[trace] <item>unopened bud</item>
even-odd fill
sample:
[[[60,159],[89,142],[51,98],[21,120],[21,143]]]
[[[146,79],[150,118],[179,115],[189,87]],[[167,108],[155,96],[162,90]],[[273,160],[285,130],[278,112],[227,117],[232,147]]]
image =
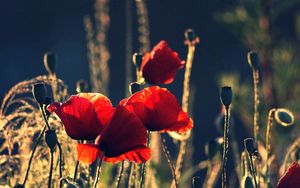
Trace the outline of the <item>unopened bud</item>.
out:
[[[79,80],[78,82],[77,80],[76,86],[76,90],[78,93],[87,92],[88,90],[88,83],[84,80]]]
[[[143,54],[139,53],[134,53],[133,56],[133,62],[134,64],[137,68],[141,68],[142,63],[143,59]]]
[[[220,98],[223,105],[227,108],[229,107],[232,101],[232,89],[231,87],[225,86],[226,87],[222,87],[220,93]]]
[[[57,136],[55,130],[51,129],[52,130],[47,130],[45,133],[45,139],[46,143],[52,152],[53,150],[54,152],[55,147],[57,143]]]
[[[132,82],[134,83],[130,83],[129,88],[130,95],[131,94],[133,94],[141,90],[141,84],[140,84],[136,82]]]
[[[255,186],[253,180],[254,179],[250,176],[247,176],[243,177],[241,184],[242,182],[242,188],[254,188]]]
[[[201,188],[202,187],[201,182],[201,178],[197,176],[195,176],[194,178],[193,176],[192,182],[193,188]]]
[[[46,96],[46,91],[47,93],[45,85],[46,84],[40,83],[36,84],[34,84],[32,90],[33,95],[36,100],[40,105],[44,103]]]
[[[253,139],[254,138],[248,138],[244,139],[244,146],[246,150],[249,154],[249,155],[253,155],[257,149],[256,148],[255,143]]]

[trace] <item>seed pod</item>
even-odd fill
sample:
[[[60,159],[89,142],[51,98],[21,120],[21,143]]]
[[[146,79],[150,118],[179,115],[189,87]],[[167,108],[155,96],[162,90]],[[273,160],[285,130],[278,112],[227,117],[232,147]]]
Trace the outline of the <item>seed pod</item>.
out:
[[[53,150],[54,152],[55,147],[57,143],[57,136],[55,130],[51,129],[52,130],[47,130],[45,133],[45,139],[46,143],[52,152]]]
[[[222,87],[220,93],[220,98],[223,105],[227,108],[229,107],[232,101],[232,89],[231,87],[225,86],[226,87]]]
[[[13,187],[16,188],[24,188],[26,187],[22,184],[17,184]]]
[[[47,52],[46,54],[45,52],[44,59],[44,65],[46,69],[49,74],[55,74],[56,65],[57,57],[53,52]]]
[[[201,188],[202,187],[201,184],[201,178],[197,176],[195,176],[194,178],[193,176],[192,182],[193,188]]]
[[[43,104],[46,98],[46,94],[47,92],[45,85],[46,84],[41,83],[37,83],[39,84],[34,84],[32,88],[32,92],[34,97],[37,102],[41,105]]]
[[[133,56],[133,62],[136,67],[140,69],[142,64],[143,56],[143,54],[141,53],[134,53]]]
[[[245,139],[244,140],[244,146],[246,150],[249,154],[249,155],[253,155],[253,153],[257,150],[255,146],[255,142],[254,142],[253,138],[247,138]]]
[[[241,182],[242,186],[242,188],[254,188],[255,186],[253,180],[254,179],[250,176],[244,176],[242,180],[242,184]]]
[[[76,86],[76,90],[78,93],[87,92],[88,90],[88,83],[84,80],[79,80],[78,82],[77,80]]]
[[[141,90],[141,84],[140,84],[137,82],[132,82],[134,83],[130,83],[129,87],[129,91],[132,95],[133,94]]]
[[[259,69],[259,58],[257,52],[253,51],[251,51],[249,52],[247,57],[248,61],[249,64],[252,69],[257,70]]]

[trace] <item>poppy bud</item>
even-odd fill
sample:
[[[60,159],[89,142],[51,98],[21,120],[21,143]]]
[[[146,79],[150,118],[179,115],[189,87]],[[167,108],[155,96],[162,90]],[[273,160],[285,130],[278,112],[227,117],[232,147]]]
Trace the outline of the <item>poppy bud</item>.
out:
[[[223,138],[219,137],[221,138],[217,138],[210,141],[205,145],[205,153],[210,160],[214,160],[212,159],[219,154],[221,155],[223,153],[222,149],[223,151]]]
[[[26,187],[22,184],[17,184],[13,187],[16,188],[24,188]]]
[[[55,72],[57,57],[53,52],[47,52],[46,54],[45,52],[44,59],[44,65],[49,74],[54,74]]]
[[[46,91],[47,93],[45,85],[46,84],[40,83],[36,84],[34,84],[32,90],[33,95],[35,99],[40,105],[44,103],[46,96]]]
[[[249,154],[250,155],[252,155],[255,151],[256,150],[255,143],[253,139],[254,138],[248,138],[244,139],[244,146],[247,151]]]
[[[248,54],[248,62],[249,64],[252,69],[257,70],[259,69],[259,58],[257,52],[253,51],[250,51]]]
[[[197,176],[195,176],[194,178],[193,176],[192,182],[193,188],[198,188],[202,187],[201,184],[201,178]]]
[[[45,133],[45,139],[46,143],[52,152],[53,150],[54,152],[54,149],[57,143],[57,136],[55,130],[51,129],[52,130],[47,130]]]
[[[45,104],[44,108],[45,106],[44,110],[46,114],[46,116],[48,116],[52,113],[47,110],[47,106],[51,104],[53,102],[51,97],[46,97],[44,101],[44,106]]]
[[[76,86],[76,90],[78,93],[87,92],[88,88],[88,83],[84,80],[79,80],[78,82],[77,80]]]
[[[137,82],[132,82],[134,83],[130,83],[129,88],[130,95],[131,94],[133,94],[141,90],[141,84],[140,84]]]
[[[292,112],[287,109],[281,108],[280,108],[275,111],[275,117],[274,115],[276,122],[285,127],[290,126],[294,124],[294,116]]]
[[[68,183],[66,186],[66,188],[77,188],[79,186],[74,185],[76,184]]]
[[[187,29],[184,34],[185,35],[185,39],[189,41],[189,42],[193,42],[196,38],[197,36],[194,30],[192,29]]]
[[[243,176],[242,183],[242,188],[254,188],[255,186],[254,185],[253,178],[250,176],[245,176],[244,178]]]
[[[134,53],[133,56],[133,62],[136,67],[139,68],[141,67],[143,58],[143,54],[141,53]]]
[[[227,108],[229,107],[232,101],[232,89],[231,87],[225,86],[226,87],[222,87],[220,93],[220,98],[223,105]]]

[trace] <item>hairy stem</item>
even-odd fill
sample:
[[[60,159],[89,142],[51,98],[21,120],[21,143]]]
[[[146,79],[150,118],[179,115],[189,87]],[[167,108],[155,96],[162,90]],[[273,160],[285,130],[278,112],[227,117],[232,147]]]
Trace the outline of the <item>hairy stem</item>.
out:
[[[175,187],[177,188],[178,186],[178,182],[176,177],[175,168],[173,163],[169,152],[166,145],[165,139],[161,134],[161,142],[163,151],[166,157],[168,163],[170,167],[174,182],[175,182]]]
[[[101,168],[104,155],[103,153],[102,155],[99,162],[96,176],[94,181],[93,188],[96,188],[98,183],[101,172]]]
[[[255,143],[258,143],[258,139],[259,125],[259,105],[260,101],[259,96],[260,93],[259,88],[259,71],[257,70],[253,70],[253,75],[254,93],[254,115],[253,119],[254,125],[254,137]]]
[[[116,188],[119,188],[121,180],[123,175],[124,167],[124,161],[122,161],[119,174],[116,185]]]
[[[226,107],[225,110],[225,121],[224,128],[223,147],[223,152],[222,169],[222,188],[226,188],[227,186],[226,175],[227,167],[227,163],[228,147],[228,141],[229,125],[229,108]]]
[[[145,183],[146,169],[146,163],[143,163],[142,166],[141,171],[141,175],[140,186],[138,187],[143,188],[144,188]],[[147,148],[148,147],[150,147],[151,133],[151,131],[148,131]]]
[[[51,188],[52,182],[52,176],[53,172],[52,174],[53,170],[53,155],[54,151],[52,149],[50,152],[50,166],[49,175],[48,184],[48,188]]]

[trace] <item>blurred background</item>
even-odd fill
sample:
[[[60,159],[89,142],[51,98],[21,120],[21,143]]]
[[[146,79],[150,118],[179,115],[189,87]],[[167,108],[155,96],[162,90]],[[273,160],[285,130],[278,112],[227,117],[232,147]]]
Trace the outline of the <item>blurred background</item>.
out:
[[[252,50],[260,50],[262,61],[268,62],[277,55],[276,59],[284,58],[280,63],[287,63],[271,69],[281,70],[290,66],[295,72],[284,71],[278,74],[278,79],[291,73],[290,77],[277,85],[266,80],[265,84],[278,90],[277,95],[281,100],[283,95],[282,86],[290,86],[294,94],[282,100],[272,101],[264,105],[265,111],[272,106],[284,105],[288,103],[288,107],[299,113],[299,107],[293,107],[290,101],[296,101],[299,93],[299,60],[298,56],[300,33],[300,2],[295,0],[284,2],[274,0],[272,6],[270,1],[240,0],[216,1],[202,0],[188,0],[184,1],[176,0],[146,1],[149,19],[150,44],[151,48],[161,40],[166,40],[172,49],[178,52],[181,58],[185,60],[187,53],[187,48],[184,44],[184,31],[188,28],[193,28],[200,38],[201,42],[197,47],[192,71],[191,82],[193,100],[191,113],[194,118],[195,127],[193,140],[194,146],[193,159],[195,164],[206,159],[204,152],[204,144],[220,135],[215,125],[215,119],[221,111],[219,96],[219,88],[223,83],[231,85],[237,93],[245,88],[242,84],[246,84],[251,88],[252,72],[247,62],[247,51]],[[41,74],[46,74],[43,63],[44,52],[51,51],[58,55],[57,76],[65,81],[71,94],[75,93],[76,83],[80,78],[90,82],[89,67],[89,58],[84,20],[84,16],[90,16],[93,20],[95,1],[91,0],[44,0],[40,1],[32,0],[1,1],[0,12],[0,99],[15,84],[22,80],[31,78]],[[125,71],[128,60],[128,50],[133,53],[139,51],[138,32],[138,27],[134,2],[111,0],[108,5],[110,25],[107,31],[106,41],[110,56],[108,63],[110,71],[110,82],[108,86],[109,96],[113,103],[117,104],[126,94]],[[243,139],[252,135],[243,125],[250,122],[236,115],[235,125],[238,133],[237,142],[241,144],[241,149]],[[181,98],[184,69],[181,69],[173,83],[167,86],[179,99]],[[251,105],[253,99],[250,88],[250,93],[237,94],[243,102]],[[233,115],[238,114],[234,110],[238,111],[240,107],[237,102],[233,109]],[[126,43],[128,38],[132,39],[130,51]],[[263,66],[268,72],[270,67],[266,62]],[[253,109],[249,108],[247,112],[251,118]],[[261,122],[266,122],[266,116],[261,116]],[[129,29],[128,22],[128,16],[132,18]]]

